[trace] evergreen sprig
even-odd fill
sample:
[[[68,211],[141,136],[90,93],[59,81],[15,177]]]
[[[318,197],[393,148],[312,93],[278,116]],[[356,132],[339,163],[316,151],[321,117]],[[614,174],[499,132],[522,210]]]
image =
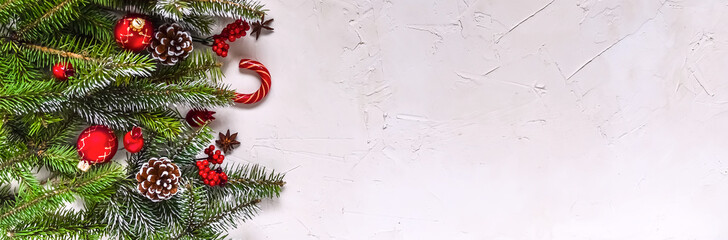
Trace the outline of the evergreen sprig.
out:
[[[51,239],[98,239],[102,236],[105,225],[93,222],[80,213],[69,210],[58,210],[60,211],[50,213],[42,219],[25,222],[7,230],[4,236],[10,236],[11,239],[26,239],[31,240],[36,239],[40,240]]]
[[[0,207],[0,226],[5,226],[34,220],[36,218],[43,216],[47,209],[57,209],[75,200],[74,194],[94,201],[105,196],[99,194],[112,185],[122,177],[123,173],[122,168],[112,164],[108,164],[96,168],[75,178],[62,181],[46,188],[42,191],[34,192],[32,191],[21,194],[14,204]]]
[[[284,185],[283,175],[254,164],[222,166],[230,180],[225,186],[209,187],[201,181],[194,164],[198,155],[215,138],[208,126],[193,128],[186,123],[178,108],[217,108],[231,105],[234,92],[222,82],[222,64],[212,51],[197,49],[185,60],[172,67],[159,65],[145,52],[137,53],[121,49],[114,39],[113,28],[119,16],[130,12],[146,15],[153,23],[176,22],[192,33],[196,39],[205,39],[214,29],[215,19],[221,17],[252,20],[262,18],[266,11],[256,0],[54,0],[42,1],[20,0],[0,0],[0,239],[224,239],[228,230],[235,227],[238,221],[250,219],[259,210],[257,206],[261,199],[278,197]],[[144,128],[145,146],[141,152],[127,155],[126,164],[107,163],[95,165],[86,173],[75,168],[80,158],[73,143],[82,128],[95,124],[111,127],[119,136],[136,125]],[[178,194],[168,201],[153,202],[138,193],[135,176],[142,164],[151,158],[167,156],[183,171]],[[53,66],[62,62],[70,63],[75,70],[75,75],[64,81],[52,78],[50,72]],[[70,203],[80,204],[80,209],[67,209]]]
[[[47,34],[52,34],[80,16],[79,8],[86,4],[86,0],[51,0],[47,1],[37,1],[32,4],[27,5],[19,15],[17,26],[17,35],[24,39],[38,39],[49,36]]]

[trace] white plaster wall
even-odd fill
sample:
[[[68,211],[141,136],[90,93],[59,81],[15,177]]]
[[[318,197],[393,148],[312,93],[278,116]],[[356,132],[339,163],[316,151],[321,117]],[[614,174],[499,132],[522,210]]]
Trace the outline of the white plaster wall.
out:
[[[237,62],[244,56],[266,63],[273,75],[273,90],[262,105],[221,109],[213,128],[240,132],[242,144],[228,159],[258,163],[287,173],[287,185],[280,199],[264,202],[260,215],[230,233],[236,239],[728,239],[728,50],[728,0],[264,0],[274,20],[275,33],[233,44],[226,69],[227,81],[242,91],[252,91],[259,85],[255,76],[239,72]]]

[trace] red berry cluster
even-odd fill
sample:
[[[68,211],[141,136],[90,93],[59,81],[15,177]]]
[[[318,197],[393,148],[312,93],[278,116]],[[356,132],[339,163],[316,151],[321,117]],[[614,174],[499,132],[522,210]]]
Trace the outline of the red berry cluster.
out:
[[[202,178],[205,184],[209,186],[213,186],[224,185],[228,180],[228,176],[224,173],[220,167],[214,170],[210,169],[210,164],[222,164],[224,160],[224,156],[222,155],[220,150],[215,151],[215,145],[211,145],[203,151],[208,155],[208,158],[203,160],[197,160],[196,164],[199,170],[199,174]]]
[[[233,42],[238,38],[240,38],[246,35],[246,31],[250,30],[250,25],[245,21],[239,19],[234,22],[229,24],[224,28],[220,34],[213,36],[214,42],[212,49],[218,56],[226,57],[228,52],[229,46],[225,41],[225,40]]]

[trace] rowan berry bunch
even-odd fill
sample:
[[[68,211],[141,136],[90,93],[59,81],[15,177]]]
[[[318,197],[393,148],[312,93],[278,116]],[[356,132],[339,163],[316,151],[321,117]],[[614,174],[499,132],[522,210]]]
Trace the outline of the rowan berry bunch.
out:
[[[225,157],[222,155],[220,150],[215,150],[215,145],[211,145],[203,151],[209,156],[205,159],[199,160],[196,163],[199,171],[198,173],[202,178],[204,183],[209,186],[215,186],[222,185],[226,184],[228,180],[228,176],[222,170],[219,166],[214,170],[210,169],[210,164],[214,165],[218,165],[223,163]]]
[[[246,32],[250,29],[250,25],[245,21],[241,19],[239,19],[234,22],[229,24],[223,29],[221,33],[213,36],[214,42],[212,49],[218,56],[226,57],[228,52],[229,46],[225,41],[233,42],[237,39],[246,36]]]

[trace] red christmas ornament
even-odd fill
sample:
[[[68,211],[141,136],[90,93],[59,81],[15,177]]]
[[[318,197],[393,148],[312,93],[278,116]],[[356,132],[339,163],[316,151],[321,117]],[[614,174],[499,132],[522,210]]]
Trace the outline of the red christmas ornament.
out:
[[[81,132],[77,141],[77,147],[81,160],[79,163],[78,168],[86,172],[90,168],[90,164],[103,163],[110,161],[116,153],[118,146],[118,142],[116,137],[111,129],[105,126],[99,125],[95,125],[87,128]]]
[[[75,75],[75,71],[71,64],[72,63],[64,62],[60,62],[55,64],[52,68],[52,70],[53,74],[56,79],[64,81],[71,77]]]
[[[207,110],[205,109],[197,110],[199,109],[195,109],[191,110],[187,113],[185,118],[189,125],[193,127],[199,127],[215,119],[216,118],[212,115],[217,112]]]
[[[122,48],[136,52],[143,51],[151,42],[153,34],[153,27],[151,22],[141,16],[132,14],[125,16],[117,22],[114,31],[115,40]]]
[[[139,127],[133,127],[133,129],[125,134],[123,141],[124,147],[128,152],[133,153],[138,153],[142,148],[144,144],[144,140],[142,134],[142,129]]]

